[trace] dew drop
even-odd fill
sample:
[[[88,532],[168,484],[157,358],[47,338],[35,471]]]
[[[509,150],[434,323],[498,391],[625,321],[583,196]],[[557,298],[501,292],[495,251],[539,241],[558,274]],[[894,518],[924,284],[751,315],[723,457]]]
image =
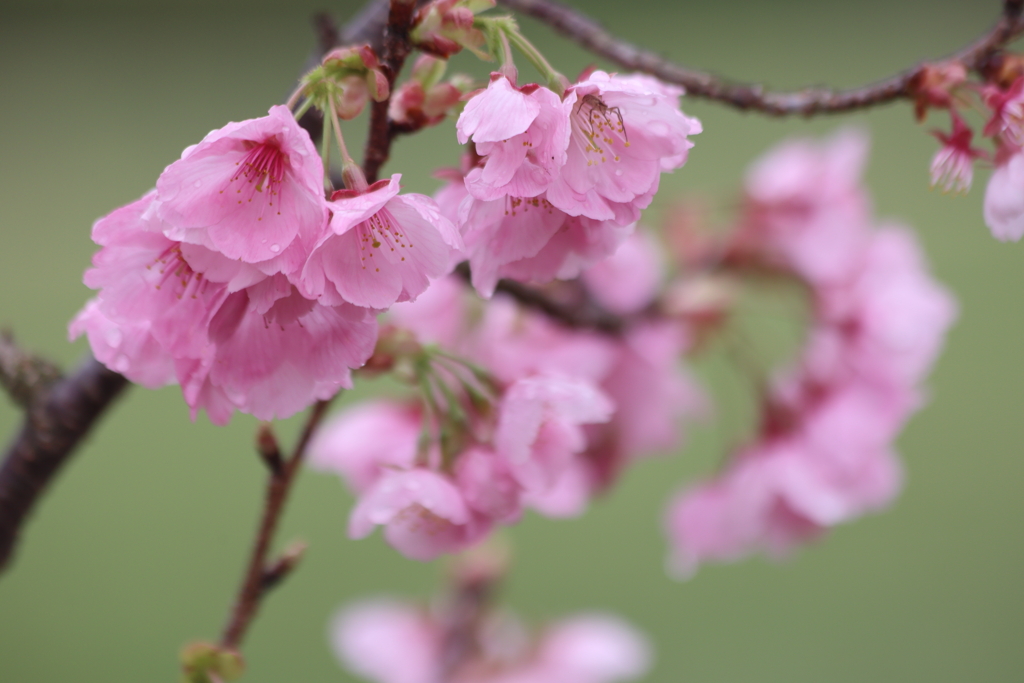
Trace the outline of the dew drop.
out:
[[[271,252],[276,253],[280,252],[280,246],[277,244],[272,244],[269,248]]]

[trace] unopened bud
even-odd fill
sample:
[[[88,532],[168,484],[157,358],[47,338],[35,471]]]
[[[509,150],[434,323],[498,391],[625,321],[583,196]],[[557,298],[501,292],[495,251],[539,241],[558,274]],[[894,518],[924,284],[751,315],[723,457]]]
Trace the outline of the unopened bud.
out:
[[[954,61],[935,65],[926,65],[914,76],[909,85],[911,93],[915,101],[915,113],[918,120],[923,120],[928,107],[948,108],[953,100],[953,91],[967,80],[967,71],[962,63]]]
[[[489,57],[482,49],[486,43],[485,35],[474,27],[475,14],[494,7],[495,0],[436,0],[421,8],[414,17],[413,26],[410,36],[417,47],[426,52],[446,59],[465,48],[469,49],[485,60]]]
[[[982,74],[986,81],[993,83],[1004,89],[1010,88],[1016,80],[1024,75],[1024,55],[1012,53],[1000,53],[993,54],[981,67]]]
[[[244,661],[238,652],[210,643],[199,642],[188,645],[182,649],[180,656],[183,672],[182,683],[215,683],[219,681],[230,681],[238,679],[244,672]]]

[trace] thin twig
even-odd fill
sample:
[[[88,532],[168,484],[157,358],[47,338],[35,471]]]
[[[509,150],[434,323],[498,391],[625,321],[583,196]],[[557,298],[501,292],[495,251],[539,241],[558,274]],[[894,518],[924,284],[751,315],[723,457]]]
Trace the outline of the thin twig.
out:
[[[629,322],[626,318],[610,313],[588,298],[580,305],[568,305],[557,301],[538,289],[514,280],[503,279],[498,282],[495,291],[509,295],[523,306],[537,310],[565,326],[574,329],[588,329],[615,335],[621,334],[628,326]],[[470,282],[469,262],[462,262],[454,271],[467,282]]]
[[[545,23],[591,52],[607,59],[624,68],[651,74],[666,82],[683,86],[690,97],[700,97],[723,103],[745,111],[756,111],[774,116],[800,115],[805,117],[826,113],[840,113],[874,106],[913,96],[913,86],[926,64],[919,65],[867,86],[845,90],[811,87],[789,92],[768,92],[762,85],[737,83],[702,71],[690,69],[615,37],[591,17],[552,0],[497,0],[500,4]],[[1020,19],[1022,0],[1006,0],[1003,5],[1003,14],[992,28],[969,46],[947,57],[932,62],[960,62],[969,70],[979,70],[993,54],[1024,31],[1024,22]]]
[[[290,456],[279,471],[270,468],[263,510],[250,556],[237,597],[219,643],[226,649],[237,649],[256,614],[262,599],[269,589],[278,584],[295,564],[298,558],[288,561],[288,553],[275,562],[268,561],[269,550],[299,467],[303,460],[311,437],[326,411],[330,401],[322,400],[314,404],[306,421],[303,431]]]

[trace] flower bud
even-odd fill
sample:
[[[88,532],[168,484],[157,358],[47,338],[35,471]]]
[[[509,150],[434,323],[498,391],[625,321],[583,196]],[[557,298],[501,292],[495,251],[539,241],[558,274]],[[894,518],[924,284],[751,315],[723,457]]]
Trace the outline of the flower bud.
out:
[[[910,91],[915,100],[915,115],[919,121],[925,119],[927,107],[949,108],[953,100],[952,92],[967,80],[967,69],[959,62],[951,62],[946,64],[932,65],[926,65],[915,75],[910,84]]]
[[[419,10],[414,19],[414,26],[410,34],[414,43],[419,49],[442,58],[447,58],[467,48],[486,60],[487,56],[482,49],[486,42],[484,34],[474,27],[475,14],[494,7],[495,0],[435,0]]]
[[[183,648],[180,654],[180,659],[183,670],[182,683],[212,683],[216,681],[231,681],[239,678],[244,671],[244,662],[240,654],[233,650],[226,649],[214,644],[201,642],[190,644]]]

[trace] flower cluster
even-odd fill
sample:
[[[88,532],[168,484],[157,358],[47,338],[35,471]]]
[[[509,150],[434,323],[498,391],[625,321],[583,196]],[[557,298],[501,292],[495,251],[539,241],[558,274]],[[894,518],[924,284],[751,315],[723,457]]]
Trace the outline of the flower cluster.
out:
[[[470,642],[453,643],[447,631],[450,625],[438,608],[428,609],[391,599],[378,599],[351,604],[336,615],[330,629],[330,639],[338,658],[350,671],[375,683],[431,683],[440,680],[462,683],[608,683],[638,679],[650,668],[650,650],[645,638],[631,626],[615,616],[598,613],[580,614],[554,622],[536,635],[530,633],[521,622],[509,614],[489,613],[469,632],[460,636]],[[445,661],[452,658],[453,647],[466,658],[452,667]],[[445,668],[455,668],[444,676]]]
[[[992,58],[982,70],[983,83],[970,82],[964,65],[956,62],[925,67],[911,85],[917,102],[917,117],[922,120],[928,107],[948,109],[951,122],[950,132],[933,131],[933,135],[943,144],[931,162],[931,182],[946,191],[967,192],[972,184],[975,160],[981,159],[993,162],[995,167],[986,190],[983,209],[984,220],[994,237],[1002,241],[1018,241],[1024,234],[1024,56],[1005,52]],[[974,131],[965,118],[972,111],[981,111],[989,116],[981,127],[982,136],[990,139],[994,149],[989,153],[974,146]]]
[[[946,330],[956,315],[951,296],[930,278],[913,235],[902,227],[873,227],[857,172],[866,142],[849,132],[820,147],[801,141],[782,146],[755,165],[748,180],[748,214],[738,237],[748,257],[798,278],[811,294],[812,320],[805,347],[795,367],[778,377],[764,397],[762,425],[757,439],[739,452],[716,477],[680,493],[668,511],[668,533],[675,546],[673,568],[682,575],[691,574],[702,561],[730,561],[759,550],[777,555],[829,528],[887,504],[900,489],[901,471],[892,443],[906,419],[923,402],[919,386],[935,360]]]
[[[351,385],[350,370],[361,366],[372,353],[377,335],[376,311],[423,293],[431,280],[447,273],[462,245],[459,235],[429,197],[399,194],[399,177],[335,193],[325,199],[323,164],[309,137],[286,107],[274,106],[266,117],[230,124],[209,134],[163,171],[153,192],[97,221],[92,238],[102,246],[84,280],[100,292],[71,323],[71,337],[86,334],[97,359],[133,381],[152,388],[177,381],[193,414],[204,408],[214,423],[226,423],[235,409],[266,419],[288,416]]]
[[[527,506],[555,518],[581,514],[591,497],[613,482],[624,465],[636,458],[678,446],[681,417],[698,412],[703,401],[679,360],[689,341],[683,324],[669,321],[638,322],[617,339],[564,328],[498,294],[482,311],[464,296],[463,285],[453,278],[440,281],[415,302],[393,306],[390,317],[395,324],[414,333],[421,345],[440,344],[447,351],[417,371],[427,399],[424,405],[379,401],[357,406],[324,427],[311,445],[313,467],[341,474],[360,498],[350,518],[349,535],[363,537],[382,524],[388,541],[406,555],[420,560],[463,549],[482,539],[495,524],[515,523]],[[625,313],[646,307],[656,291],[657,254],[651,243],[636,235],[617,255],[593,268],[586,280],[601,283],[590,289],[590,295]],[[611,271],[624,274],[613,292],[604,278]]]
[[[473,142],[475,155],[464,178],[454,178],[455,187],[443,190],[445,214],[457,222],[466,242],[474,286],[483,296],[491,296],[498,278],[541,281],[576,277],[584,267],[612,254],[628,234],[657,191],[661,173],[682,167],[692,143],[687,137],[701,132],[700,122],[683,114],[678,107],[682,90],[641,75],[622,76],[596,71],[559,93],[534,83],[519,87],[505,74],[494,73],[487,88],[470,99],[457,123],[459,142]]]

